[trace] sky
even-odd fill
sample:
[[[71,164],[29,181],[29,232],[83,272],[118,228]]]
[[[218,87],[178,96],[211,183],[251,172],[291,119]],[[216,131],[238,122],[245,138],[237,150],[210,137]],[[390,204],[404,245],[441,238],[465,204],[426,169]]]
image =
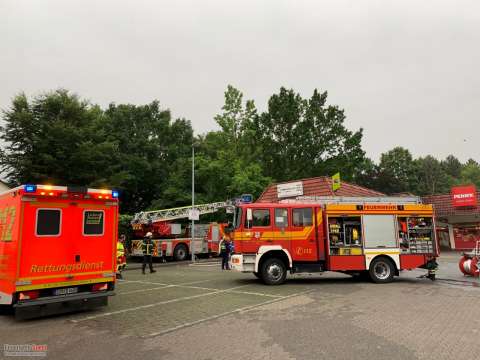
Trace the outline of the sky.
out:
[[[63,87],[95,103],[106,107],[110,102],[144,104],[156,99],[175,116],[190,119],[197,134],[217,129],[213,117],[222,110],[224,89],[230,84],[241,90],[246,99],[253,99],[260,111],[265,110],[268,98],[282,86],[291,88],[308,98],[315,88],[329,93],[328,102],[345,109],[347,127],[352,130],[364,128],[363,147],[369,157],[378,160],[380,154],[397,146],[406,146],[416,157],[430,154],[441,159],[452,153],[463,161],[472,158],[480,161],[479,133],[480,119],[477,110],[480,98],[480,1],[374,0],[290,0],[171,0],[0,0],[0,108],[7,109],[14,95],[23,92],[30,96]]]

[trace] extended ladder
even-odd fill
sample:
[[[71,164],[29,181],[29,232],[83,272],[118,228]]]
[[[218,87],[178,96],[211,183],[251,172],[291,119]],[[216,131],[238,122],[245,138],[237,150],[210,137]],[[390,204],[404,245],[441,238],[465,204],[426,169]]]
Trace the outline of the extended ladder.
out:
[[[167,209],[147,211],[140,212],[135,214],[132,221],[132,224],[147,224],[155,222],[165,221],[169,221],[182,218],[188,218],[192,210],[192,206],[186,206],[180,207]],[[232,206],[231,202],[217,202],[213,203],[195,205],[193,209],[197,210],[199,215],[213,213],[223,208],[228,208]]]

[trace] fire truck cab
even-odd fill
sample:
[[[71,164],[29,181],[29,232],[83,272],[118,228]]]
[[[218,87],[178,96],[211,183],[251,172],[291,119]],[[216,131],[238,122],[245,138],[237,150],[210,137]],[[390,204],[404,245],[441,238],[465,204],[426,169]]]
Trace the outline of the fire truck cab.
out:
[[[116,250],[118,219],[118,191],[43,185],[24,185],[0,194],[0,305],[14,308],[16,318],[29,318],[91,308],[107,304],[107,297],[114,294],[116,264]]]
[[[418,268],[428,268],[439,254],[435,235],[433,211],[432,205],[383,203],[329,203],[319,204],[307,203],[256,203],[239,205],[236,210],[233,237],[235,245],[235,253],[231,259],[232,268],[237,271],[253,273],[267,284],[280,284],[284,282],[288,271],[292,273],[334,271],[355,275],[367,275],[376,283],[390,282],[400,271]]]

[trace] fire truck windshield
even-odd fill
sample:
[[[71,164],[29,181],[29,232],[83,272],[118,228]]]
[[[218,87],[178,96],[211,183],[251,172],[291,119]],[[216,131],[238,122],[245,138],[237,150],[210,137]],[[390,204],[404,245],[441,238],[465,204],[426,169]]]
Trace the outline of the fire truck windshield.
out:
[[[239,228],[241,224],[242,214],[242,208],[237,207],[236,206],[235,211],[234,228],[237,229]]]

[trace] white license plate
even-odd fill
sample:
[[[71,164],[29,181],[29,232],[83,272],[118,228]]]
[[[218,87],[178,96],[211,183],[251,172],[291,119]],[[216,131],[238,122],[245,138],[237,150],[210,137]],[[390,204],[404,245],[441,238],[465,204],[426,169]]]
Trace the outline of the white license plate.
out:
[[[69,288],[63,288],[54,290],[54,295],[57,296],[61,295],[74,294],[78,292],[78,287],[71,287]]]

